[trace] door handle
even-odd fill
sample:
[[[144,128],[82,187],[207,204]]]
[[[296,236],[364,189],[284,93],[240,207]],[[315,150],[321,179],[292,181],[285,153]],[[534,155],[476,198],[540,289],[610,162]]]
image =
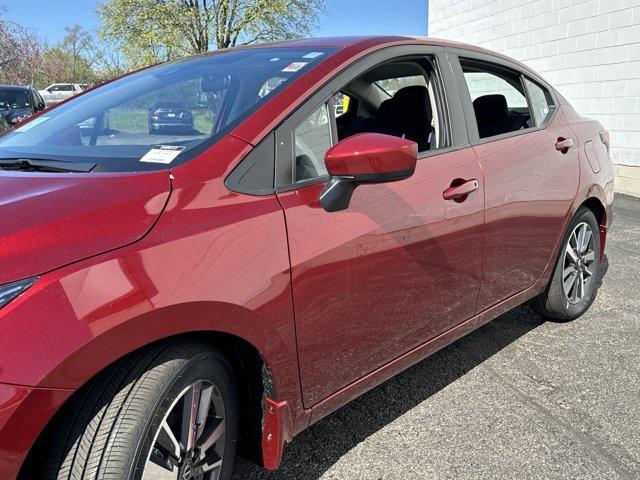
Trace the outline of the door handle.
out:
[[[452,186],[447,189],[443,192],[443,198],[446,200],[462,200],[471,193],[479,188],[479,183],[476,179],[472,179],[458,185]]]
[[[555,145],[556,150],[560,151],[561,153],[566,154],[569,150],[570,149],[574,147],[574,143],[573,139],[569,138],[567,139],[563,137],[559,137],[556,144]]]

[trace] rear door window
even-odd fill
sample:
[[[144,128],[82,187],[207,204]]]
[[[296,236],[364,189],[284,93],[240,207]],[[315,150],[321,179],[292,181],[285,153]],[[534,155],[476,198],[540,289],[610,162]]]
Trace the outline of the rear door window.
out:
[[[498,66],[472,61],[461,60],[464,76],[473,105],[480,138],[486,138],[526,129],[535,126],[520,73]]]

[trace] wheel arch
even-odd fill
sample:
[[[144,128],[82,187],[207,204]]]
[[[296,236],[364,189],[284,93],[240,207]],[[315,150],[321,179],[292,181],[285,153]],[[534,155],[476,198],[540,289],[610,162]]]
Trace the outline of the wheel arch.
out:
[[[595,197],[589,197],[579,205],[587,208],[593,212],[600,226],[607,226],[607,215],[606,210],[603,203],[599,198]]]
[[[265,467],[279,463],[283,444],[308,423],[301,401],[295,338],[291,319],[281,315],[271,318],[270,310],[258,312],[244,306],[218,301],[203,301],[177,304],[155,309],[130,318],[126,314],[100,322],[98,329],[95,322],[89,330],[85,321],[60,306],[63,302],[56,302],[54,309],[50,308],[51,328],[43,328],[36,325],[31,330],[31,341],[23,345],[24,358],[36,358],[36,352],[51,352],[46,361],[33,364],[22,362],[18,375],[28,376],[33,401],[24,401],[11,417],[16,426],[30,421],[28,444],[21,455],[36,455],[38,441],[57,415],[68,405],[74,391],[78,391],[102,371],[131,353],[154,344],[178,339],[206,341],[223,352],[231,365],[237,382],[243,415],[240,427],[238,454]],[[49,405],[36,421],[31,421],[33,404],[42,392],[60,392],[55,403]],[[30,318],[42,324],[42,319],[20,314],[19,319]],[[272,431],[265,427],[273,424],[274,406],[277,423]],[[36,300],[28,302],[19,299],[18,304],[38,304]],[[61,332],[59,336],[51,336],[51,330]],[[30,462],[16,459],[23,467]],[[276,456],[272,453],[273,445],[277,445]],[[44,295],[34,293],[34,299]]]
[[[52,388],[75,389],[79,388],[101,371],[130,353],[154,343],[182,337],[196,337],[216,340],[221,350],[225,349],[225,341],[232,345],[243,345],[247,349],[252,348],[269,370],[277,374],[279,367],[283,365],[289,351],[295,351],[295,344],[290,344],[290,340],[286,334],[279,335],[270,328],[267,321],[248,308],[223,302],[206,302],[182,303],[152,310],[129,319],[117,322],[83,342],[78,342],[75,349],[42,377],[37,386],[43,388]],[[79,324],[76,320],[74,328]]]
[[[119,357],[87,379],[75,392],[62,401],[55,412],[42,427],[36,440],[27,454],[20,470],[19,480],[27,480],[33,477],[30,472],[30,466],[40,464],[42,457],[47,452],[46,443],[50,426],[54,425],[56,420],[72,404],[73,398],[81,392],[93,378],[108,368],[112,368],[122,359],[138,350],[165,343],[195,341],[208,344],[214,349],[220,350],[229,363],[238,391],[239,409],[242,413],[240,420],[237,454],[259,465],[264,465],[263,442],[262,434],[266,407],[265,399],[277,397],[276,388],[272,373],[262,354],[257,347],[247,340],[237,335],[213,330],[201,330],[180,333],[148,343]]]
[[[611,222],[611,214],[605,203],[605,194],[601,187],[597,185],[593,185],[588,191],[587,195],[578,202],[576,202],[576,207],[573,212],[572,218],[581,207],[587,208],[595,215],[599,228],[599,233],[600,247],[599,258],[602,260],[604,256],[608,226]]]
[[[545,269],[535,285],[534,292],[532,298],[544,291],[548,286],[554,269],[562,248],[563,242],[569,232],[569,228],[572,220],[581,207],[587,208],[593,212],[599,224],[600,254],[601,260],[604,255],[607,232],[608,226],[611,222],[612,209],[607,206],[605,192],[599,185],[594,184],[587,188],[580,190],[571,208],[567,212],[563,227],[559,233],[553,250]]]

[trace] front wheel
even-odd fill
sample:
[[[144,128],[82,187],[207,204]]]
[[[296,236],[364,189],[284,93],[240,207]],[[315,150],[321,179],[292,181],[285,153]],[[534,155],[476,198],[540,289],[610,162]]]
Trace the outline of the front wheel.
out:
[[[224,480],[229,478],[232,471],[238,427],[236,390],[231,369],[221,354],[199,343],[177,343],[172,345],[156,346],[128,357],[104,372],[82,391],[55,424],[46,447],[49,456],[44,463],[44,471],[37,478],[61,480],[69,478],[111,480]]]
[[[554,272],[546,291],[536,299],[533,304],[539,313],[546,317],[561,320],[572,320],[582,315],[591,305],[595,298],[600,278],[600,250],[599,227],[595,216],[591,210],[581,207],[574,217],[570,225],[558,258]]]

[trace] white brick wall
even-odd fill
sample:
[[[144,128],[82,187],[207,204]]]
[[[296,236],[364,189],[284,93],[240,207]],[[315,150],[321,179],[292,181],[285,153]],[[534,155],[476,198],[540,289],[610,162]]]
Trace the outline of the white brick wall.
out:
[[[519,60],[532,67],[556,87],[580,113],[600,120],[612,134],[612,155],[616,164],[640,167],[640,0],[429,0],[429,35],[478,45],[503,53]]]

